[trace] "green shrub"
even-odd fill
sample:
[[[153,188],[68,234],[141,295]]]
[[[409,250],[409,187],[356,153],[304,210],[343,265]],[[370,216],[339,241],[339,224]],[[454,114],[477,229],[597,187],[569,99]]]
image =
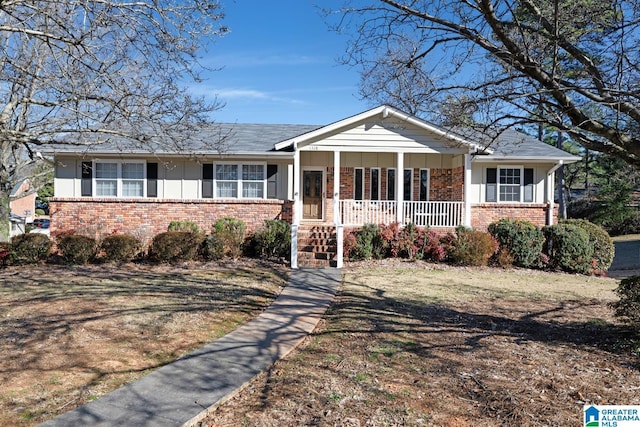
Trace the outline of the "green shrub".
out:
[[[599,272],[603,272],[609,269],[613,261],[615,253],[615,247],[613,241],[605,229],[600,226],[583,219],[569,219],[561,222],[565,224],[573,224],[587,232],[589,236],[589,242],[593,249],[593,269]]]
[[[456,237],[450,243],[448,256],[453,263],[461,265],[478,266],[483,266],[487,265],[489,260],[495,253],[498,247],[497,241],[488,233],[460,227],[456,231]]]
[[[640,332],[640,276],[633,276],[621,280],[614,292],[619,296],[620,300],[611,304],[611,305],[614,310],[614,315],[632,326],[636,331]]]
[[[543,232],[546,239],[544,247],[544,252],[549,258],[548,263],[551,268],[558,269],[569,272],[574,272],[586,274],[592,270],[593,248],[589,240],[589,234],[579,227],[573,224],[560,223],[555,225],[544,227]]]
[[[47,235],[39,233],[29,233],[15,236],[11,239],[12,247],[12,263],[17,264],[34,264],[46,260],[50,254],[51,242]]]
[[[46,214],[44,210],[39,208],[35,209],[35,214],[38,215],[44,215]]]
[[[225,248],[224,243],[217,233],[213,232],[205,238],[203,245],[202,253],[205,259],[212,260],[219,260],[223,258],[225,254]]]
[[[70,235],[66,235],[59,239],[57,243],[58,250],[65,261],[71,264],[85,264],[96,256],[97,244],[95,238],[77,234],[72,234]]]
[[[134,259],[141,249],[141,244],[139,240],[133,236],[126,234],[113,234],[105,237],[101,243],[100,248],[104,255],[105,260],[112,262],[128,262]]]
[[[189,221],[171,221],[168,227],[168,231],[182,231],[196,233],[200,233],[199,227],[195,222]]]
[[[286,221],[280,220],[266,220],[263,227],[257,230],[253,236],[254,247],[257,255],[265,258],[290,259],[291,253],[291,227]]]
[[[172,263],[193,260],[202,242],[202,238],[200,234],[186,231],[169,231],[155,235],[149,248],[149,257],[154,260],[160,262]]]
[[[229,256],[234,259],[238,258],[242,255],[243,249],[243,244],[245,237],[245,233],[246,227],[243,221],[235,218],[223,218],[213,223],[213,229],[211,234],[216,236],[215,239],[219,239],[223,247],[224,255]]]
[[[350,252],[350,258],[356,260],[366,260],[374,258],[377,259],[383,258],[386,254],[387,250],[387,244],[381,235],[379,226],[375,224],[365,224],[359,231],[355,232],[356,242],[355,247]]]
[[[522,267],[528,268],[539,264],[545,239],[542,230],[529,221],[523,221],[506,219],[502,219],[489,225],[488,230],[491,235],[498,241],[500,254],[497,257],[505,262],[510,259],[513,264]]]

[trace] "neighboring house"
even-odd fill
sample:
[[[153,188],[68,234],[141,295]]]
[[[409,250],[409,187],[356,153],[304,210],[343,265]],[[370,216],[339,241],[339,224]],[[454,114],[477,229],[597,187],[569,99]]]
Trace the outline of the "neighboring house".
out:
[[[147,242],[153,235],[166,230],[170,221],[191,220],[207,231],[218,218],[231,217],[242,219],[251,231],[268,219],[282,219],[292,223],[292,266],[315,264],[319,258],[331,259],[339,268],[342,264],[342,238],[345,227],[361,226],[366,223],[412,223],[445,231],[464,225],[484,230],[492,222],[502,218],[527,219],[540,226],[555,223],[554,173],[560,166],[580,159],[511,129],[491,138],[485,133],[440,128],[389,106],[381,106],[325,126],[234,124],[220,124],[204,130],[186,152],[158,148],[151,151],[116,143],[78,147],[58,146],[46,153],[55,157],[55,197],[50,199],[51,231],[72,230],[102,234],[117,232],[131,233]],[[220,153],[214,145],[220,135],[225,135],[227,149]],[[201,143],[209,138],[211,145]]]
[[[22,221],[23,224],[33,222],[35,212],[35,208],[37,193],[30,183],[29,179],[26,178],[19,181],[12,189],[9,196],[10,212],[13,216],[10,222]]]

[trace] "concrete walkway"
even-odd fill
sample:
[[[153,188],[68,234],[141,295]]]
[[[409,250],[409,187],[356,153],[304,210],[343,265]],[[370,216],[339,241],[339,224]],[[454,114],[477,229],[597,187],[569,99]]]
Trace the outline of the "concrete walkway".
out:
[[[211,407],[225,401],[258,374],[289,353],[312,331],[327,309],[339,286],[342,277],[340,269],[301,269],[292,271],[289,283],[275,302],[259,316],[231,333],[180,359],[155,371],[147,376],[85,405],[42,424],[42,426],[180,426],[192,424],[203,418]]]

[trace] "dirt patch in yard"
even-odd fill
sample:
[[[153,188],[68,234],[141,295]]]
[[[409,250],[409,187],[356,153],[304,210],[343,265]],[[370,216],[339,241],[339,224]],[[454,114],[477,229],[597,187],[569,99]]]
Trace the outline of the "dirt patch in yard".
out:
[[[179,266],[158,266],[131,264],[120,266],[103,265],[72,268],[52,265],[0,268],[0,426],[33,425],[83,404],[147,373],[234,329],[267,307],[286,283],[288,274],[285,268],[244,260],[226,265],[192,263]]]
[[[342,288],[325,318],[305,346],[261,375],[234,398],[214,411],[201,426],[503,426],[582,425],[583,404],[640,404],[640,384],[638,348],[624,344],[627,330],[615,321],[607,304],[615,298],[612,291],[617,285],[617,280],[523,270],[506,270],[437,266],[425,263],[387,262],[351,265],[345,268]]]

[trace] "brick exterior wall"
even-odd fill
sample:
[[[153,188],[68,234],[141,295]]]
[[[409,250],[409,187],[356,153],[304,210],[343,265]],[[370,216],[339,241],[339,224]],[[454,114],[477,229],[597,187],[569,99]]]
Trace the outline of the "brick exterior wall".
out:
[[[471,224],[473,228],[477,230],[486,231],[489,224],[498,220],[507,218],[515,220],[527,220],[540,227],[545,227],[548,209],[548,204],[518,204],[496,203],[483,203],[481,204],[473,204],[471,208]],[[554,206],[554,211],[553,222],[557,224],[557,206]]]
[[[430,169],[429,199],[433,201],[463,201],[464,193],[464,166],[451,169]],[[355,175],[355,167],[340,167],[340,199],[347,200],[353,199],[354,195]],[[379,168],[380,172],[380,200],[387,200],[387,168]],[[420,168],[413,168],[412,190],[413,200],[419,200]],[[326,191],[328,200],[333,198],[333,166],[326,169]],[[370,190],[371,168],[364,168],[364,200],[370,199]]]
[[[191,221],[197,223],[202,230],[209,231],[216,220],[227,217],[231,217],[243,220],[247,227],[247,231],[251,232],[263,225],[265,219],[282,219],[292,222],[292,203],[278,200],[262,200],[256,201],[199,199],[195,200],[138,199],[84,198],[51,198],[50,203],[51,224],[50,229],[52,235],[60,231],[74,230],[77,232],[98,237],[115,232],[132,234],[146,244],[157,234],[166,231],[170,221]]]

